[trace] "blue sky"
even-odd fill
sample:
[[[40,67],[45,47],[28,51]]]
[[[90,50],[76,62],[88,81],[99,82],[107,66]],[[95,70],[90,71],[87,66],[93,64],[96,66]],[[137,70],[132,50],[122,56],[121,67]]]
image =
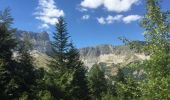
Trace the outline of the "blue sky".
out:
[[[123,43],[117,37],[124,36],[130,39],[137,40],[142,40],[144,39],[142,34],[144,30],[139,26],[139,22],[145,12],[145,5],[144,0],[0,0],[0,11],[7,7],[10,7],[12,11],[11,12],[15,20],[14,21],[13,27],[23,30],[31,31],[36,32],[47,31],[52,37],[52,33],[55,32],[54,25],[58,18],[62,16],[66,19],[68,32],[69,32],[73,41],[78,48],[97,45],[102,44],[108,44],[119,45]],[[162,4],[163,11],[164,10],[170,9],[170,0],[165,0]]]

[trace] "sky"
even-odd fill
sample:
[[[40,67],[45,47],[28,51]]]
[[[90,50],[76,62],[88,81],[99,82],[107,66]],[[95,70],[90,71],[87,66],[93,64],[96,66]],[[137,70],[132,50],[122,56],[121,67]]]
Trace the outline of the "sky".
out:
[[[102,44],[122,45],[122,41],[117,38],[120,37],[125,37],[131,40],[144,40],[143,34],[144,30],[140,26],[139,24],[146,11],[145,4],[144,0],[0,0],[0,11],[7,7],[11,8],[11,15],[13,16],[14,20],[12,27],[22,30],[37,32],[47,31],[52,39],[53,32],[55,32],[55,23],[57,23],[59,17],[64,17],[67,23],[67,30],[70,35],[72,40],[76,46],[76,47],[80,48],[90,46],[94,46]],[[170,0],[163,0],[162,4],[162,10],[170,10]]]

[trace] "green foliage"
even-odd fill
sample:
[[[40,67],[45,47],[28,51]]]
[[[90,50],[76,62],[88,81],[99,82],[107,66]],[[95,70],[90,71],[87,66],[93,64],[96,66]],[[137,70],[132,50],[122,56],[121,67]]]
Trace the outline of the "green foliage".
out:
[[[34,92],[33,90],[35,89],[36,85],[35,86],[36,80],[35,82],[36,74],[35,76],[36,71],[34,67],[32,62],[32,58],[29,53],[29,49],[24,41],[22,45],[19,46],[19,50],[18,54],[19,56],[17,61],[13,59],[12,55],[15,48],[17,48],[17,43],[15,39],[13,37],[13,33],[14,31],[9,28],[11,27],[9,27],[12,22],[12,18],[10,16],[9,10],[7,9],[1,14],[0,18],[4,21],[1,23],[0,24],[0,60],[0,86],[1,90],[0,91],[0,99],[6,100],[17,99],[29,99],[33,98]]]
[[[107,82],[105,78],[104,72],[100,69],[98,65],[94,64],[96,65],[93,65],[88,74],[89,86],[90,92],[92,99],[97,100],[95,99],[100,99],[102,95],[103,92],[104,94],[107,90]]]
[[[12,50],[15,48],[16,44],[16,43],[15,39],[13,39],[11,31],[9,30],[8,29],[4,24],[0,24],[0,51],[1,49],[0,55],[0,59],[7,60],[5,61],[10,61],[11,59],[12,54]]]
[[[168,42],[169,36],[169,31],[168,27],[170,22],[169,23],[169,18],[168,18],[170,14],[169,12],[161,12],[161,8],[159,2],[160,4],[160,0],[146,0],[147,12],[144,17],[142,21],[141,22],[141,26],[146,30],[145,33],[145,37],[147,44],[146,48],[144,48],[150,52],[152,53],[150,54],[156,54],[160,52],[161,51],[163,51],[168,52],[169,50],[169,40]]]
[[[13,19],[10,12],[11,11],[10,8],[7,8],[2,11],[0,11],[0,24],[3,24],[7,27],[11,27],[9,26],[13,23]]]
[[[52,94],[56,95],[54,91],[58,91],[60,91],[59,98],[60,99],[68,99],[68,98],[72,100],[86,100],[88,99],[88,95],[87,80],[85,75],[86,71],[82,63],[79,58],[79,53],[77,49],[75,48],[71,42],[69,42],[69,37],[66,28],[66,23],[65,23],[63,18],[60,18],[58,23],[56,25],[56,31],[54,34],[54,40],[52,44],[53,46],[52,60],[50,65],[48,66],[52,69],[49,71],[52,75],[51,79],[48,80],[53,82],[52,86],[58,87],[57,90],[52,91],[52,90],[49,91],[53,92]]]
[[[113,93],[109,91],[107,92],[102,94],[101,99],[102,100],[119,100],[112,94]]]
[[[56,32],[55,32],[53,37],[54,39],[54,41],[52,43],[52,48],[53,52],[52,56],[55,61],[52,61],[50,67],[53,68],[51,69],[55,71],[58,70],[63,70],[64,68],[65,66],[66,68],[66,59],[67,61],[66,55],[69,50],[70,44],[68,38],[69,40],[69,38],[66,28],[66,23],[65,23],[63,18],[60,18],[58,23],[56,25]]]
[[[87,84],[86,70],[84,65],[83,67],[83,63],[80,61],[79,54],[78,50],[74,47],[72,43],[71,43],[69,52],[67,54],[68,64],[67,62],[68,69],[70,69],[73,73],[74,71],[73,75],[73,79],[71,84],[72,86],[71,92],[70,92],[73,97],[77,97],[73,99],[78,99],[80,100],[81,97],[81,100],[88,100],[89,98],[89,92]]]
[[[170,67],[170,63],[169,65],[170,59],[169,34],[169,30],[168,28],[170,23],[168,19],[168,18],[170,14],[169,12],[161,12],[160,1],[158,0],[146,0],[147,12],[141,22],[141,26],[146,30],[145,32],[145,36],[146,44],[144,48],[146,51],[150,53],[150,59],[146,61],[145,62],[143,65],[144,66],[144,70],[146,73],[146,78],[141,83],[141,87],[143,94],[141,98],[143,99],[150,100],[168,100],[170,96],[168,90],[170,89],[169,85],[169,81],[170,71],[169,73]]]
[[[30,40],[29,42],[28,37],[24,37],[23,41],[20,41],[19,45],[18,46],[18,51],[17,62],[19,63],[16,72],[17,70],[17,74],[20,79],[21,91],[27,93],[28,98],[32,98],[35,88],[37,84],[36,81],[37,78],[38,80],[37,73],[38,70],[36,70],[34,65],[33,63],[33,59],[31,55],[30,56],[31,45]]]
[[[170,37],[169,24],[170,26],[169,18],[170,14],[169,11],[165,12],[163,12],[162,13],[160,4],[161,0],[146,0],[146,4],[147,12],[141,22],[141,26],[145,29],[145,35],[144,33],[146,43],[144,46],[140,46],[138,43],[137,46],[133,46],[136,48],[140,47],[142,50],[148,53],[149,53],[150,59],[146,61],[145,60],[143,64],[135,65],[137,66],[136,68],[140,66],[143,66],[145,77],[143,81],[139,81],[137,82],[141,85],[138,86],[142,92],[140,99],[149,100],[166,100],[170,99],[169,91],[168,90],[170,89],[169,85],[170,69],[170,41],[169,43],[170,38],[169,35]],[[133,93],[134,90],[130,92]],[[125,41],[127,40],[125,39],[124,39]]]
[[[170,88],[170,84],[169,86],[170,82],[170,77],[164,78],[160,77],[158,78],[150,79],[146,82],[148,83],[143,83],[141,87],[142,87],[143,96],[140,98],[147,100],[168,100],[170,99],[170,95],[168,94],[170,94],[169,90]]]
[[[51,93],[49,91],[45,90],[44,91],[40,91],[38,95],[39,99],[40,100],[55,100]]]
[[[140,87],[140,85],[137,80],[136,80],[131,76],[127,75],[129,74],[125,75],[125,74],[123,70],[124,69],[119,69],[118,72],[115,82],[116,94],[116,98],[119,100],[119,99],[122,100],[134,100],[139,99],[141,95],[141,91],[139,85]]]
[[[19,100],[30,100],[28,98],[28,94],[27,93],[23,93],[21,96],[20,98],[19,96]]]
[[[8,29],[8,28],[5,23],[0,23],[0,52],[1,50],[0,55],[0,85],[1,88],[0,95],[1,93],[0,98],[8,99],[13,97],[13,98],[18,96],[18,93],[14,91],[19,91],[19,88],[18,90],[19,84],[17,82],[17,78],[15,72],[16,67],[14,65],[16,64],[15,61],[12,60],[12,50],[15,48],[16,44],[15,39],[12,38],[12,31]]]

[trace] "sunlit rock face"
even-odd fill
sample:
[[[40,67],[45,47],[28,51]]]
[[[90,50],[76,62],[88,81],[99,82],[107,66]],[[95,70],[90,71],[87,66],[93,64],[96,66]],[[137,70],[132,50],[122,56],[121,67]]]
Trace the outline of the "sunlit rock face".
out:
[[[85,65],[90,67],[94,64],[97,63],[97,64],[101,63],[105,63],[108,66],[112,66],[114,64],[118,64],[122,63],[127,64],[134,61],[143,60],[148,59],[148,55],[147,57],[146,55],[142,53],[138,53],[131,49],[127,46],[120,46],[104,45],[98,45],[100,46],[93,47],[89,47],[80,49],[80,52],[81,58]]]

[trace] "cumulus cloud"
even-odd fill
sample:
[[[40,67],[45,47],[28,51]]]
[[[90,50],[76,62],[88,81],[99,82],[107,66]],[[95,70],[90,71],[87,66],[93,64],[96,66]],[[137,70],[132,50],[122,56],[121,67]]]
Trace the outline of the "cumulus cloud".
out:
[[[126,24],[127,22],[127,24],[133,22],[131,21],[136,21],[142,18],[141,16],[137,15],[131,15],[124,17],[123,20]]]
[[[83,0],[80,5],[84,8],[93,8],[93,9],[97,8],[101,6],[104,6],[108,11],[121,12],[125,12],[131,9],[132,5],[137,4],[138,4],[140,0]]]
[[[49,27],[49,25],[47,24],[43,24],[38,27],[41,29],[48,29]]]
[[[119,15],[113,16],[109,15],[106,17],[101,17],[97,18],[98,23],[103,24],[111,24],[115,22],[121,21],[127,24],[132,22],[135,21],[136,21],[142,18],[141,16],[137,15],[131,15],[127,16]]]
[[[97,18],[98,23],[103,24],[111,24],[117,21],[121,21],[121,20],[123,17],[123,15],[118,15],[114,16],[108,15],[106,18],[102,17]]]
[[[109,15],[106,19],[107,23],[110,24],[116,21],[120,21],[122,19],[123,15],[117,15],[113,17],[114,16]]]
[[[90,15],[83,15],[82,18],[84,20],[88,20],[90,17]]]
[[[83,7],[88,8],[97,8],[102,5],[104,0],[86,0],[82,1],[80,5]]]
[[[106,21],[104,17],[99,17],[101,18],[97,18],[98,23],[102,24],[106,24]]]
[[[49,25],[56,25],[54,24],[58,22],[58,18],[61,17],[65,16],[64,15],[64,11],[57,8],[57,7],[54,0],[39,0],[39,3],[37,9],[36,7],[36,12],[34,14],[36,19],[40,20],[42,22],[42,26],[41,24],[40,28],[44,28],[48,29],[49,27]]]

